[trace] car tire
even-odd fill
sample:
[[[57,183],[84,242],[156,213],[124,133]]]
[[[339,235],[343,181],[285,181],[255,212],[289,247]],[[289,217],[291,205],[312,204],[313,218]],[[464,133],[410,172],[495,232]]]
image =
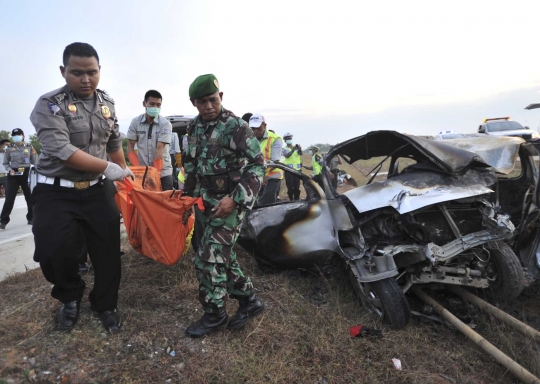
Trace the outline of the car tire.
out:
[[[520,261],[510,247],[505,243],[501,241],[487,243],[484,247],[490,254],[490,259],[488,263],[488,279],[495,279],[490,281],[490,287],[488,288],[496,299],[505,301],[509,301],[518,297],[521,293],[524,287],[524,279],[523,270]]]
[[[405,327],[410,322],[411,310],[407,298],[398,284],[393,278],[389,278],[368,283],[359,283],[353,272],[349,268],[349,275],[355,291],[361,302],[366,309],[392,328],[397,330]]]

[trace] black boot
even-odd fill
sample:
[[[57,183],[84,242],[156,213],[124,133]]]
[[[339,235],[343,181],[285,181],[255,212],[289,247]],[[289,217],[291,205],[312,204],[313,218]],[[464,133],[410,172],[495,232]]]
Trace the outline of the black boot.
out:
[[[254,293],[249,296],[240,297],[236,296],[235,297],[239,301],[239,307],[235,315],[231,318],[229,322],[228,329],[238,329],[242,327],[252,318],[258,315],[263,312],[265,308],[264,304]]]
[[[59,311],[58,317],[59,323],[57,327],[57,331],[69,331],[77,324],[80,308],[80,300],[78,301],[74,301],[63,304]]]
[[[229,322],[229,318],[224,308],[220,308],[218,312],[214,313],[204,313],[201,319],[197,321],[192,323],[185,331],[188,336],[195,338],[199,338],[221,329],[226,328]]]

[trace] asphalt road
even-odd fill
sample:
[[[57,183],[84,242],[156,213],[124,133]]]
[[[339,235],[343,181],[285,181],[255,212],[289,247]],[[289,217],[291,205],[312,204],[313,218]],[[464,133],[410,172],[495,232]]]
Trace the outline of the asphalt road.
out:
[[[39,264],[33,261],[34,245],[34,240],[31,225],[28,225],[26,218],[27,208],[23,193],[17,195],[14,207],[10,217],[11,221],[7,226],[5,230],[0,230],[0,280],[4,279],[11,274],[18,272],[22,272],[39,267]],[[3,207],[5,198],[0,198],[0,211]]]

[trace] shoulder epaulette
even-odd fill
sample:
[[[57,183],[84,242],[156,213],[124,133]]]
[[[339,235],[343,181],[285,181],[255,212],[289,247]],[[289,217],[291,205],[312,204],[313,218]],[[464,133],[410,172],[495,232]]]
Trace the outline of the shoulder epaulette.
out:
[[[52,97],[56,102],[56,104],[59,104],[63,102],[67,96],[68,95],[64,92],[60,92]]]
[[[113,104],[115,104],[114,99],[108,95],[108,93],[106,91],[97,89],[98,92],[102,95],[103,99],[104,99]]]

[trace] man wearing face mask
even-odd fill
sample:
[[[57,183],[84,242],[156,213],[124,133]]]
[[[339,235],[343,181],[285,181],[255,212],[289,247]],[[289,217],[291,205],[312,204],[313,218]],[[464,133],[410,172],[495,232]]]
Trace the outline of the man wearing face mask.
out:
[[[134,118],[131,123],[128,132],[127,137],[129,141],[128,146],[128,155],[131,165],[138,165],[153,166],[161,173],[162,191],[173,189],[173,178],[172,180],[173,169],[169,152],[169,145],[171,141],[172,129],[171,123],[164,117],[159,114],[162,102],[162,96],[157,90],[150,90],[145,94],[143,105],[145,108],[145,113]],[[138,152],[138,156],[134,151],[135,144],[137,144]]]
[[[6,151],[10,145],[10,141],[7,139],[4,139],[0,140],[0,197],[4,197],[8,171],[4,168],[3,163],[3,159]]]
[[[293,135],[287,132],[284,136],[284,140],[286,144],[282,151],[282,155],[285,157],[284,164],[298,172],[302,172],[302,154],[303,154],[301,146],[297,144],[293,146]],[[288,172],[285,173],[285,178],[287,189],[287,193],[290,201],[295,201],[300,199],[300,178]]]
[[[15,128],[12,132],[12,139],[15,143],[7,148],[3,160],[3,167],[8,171],[6,190],[6,196],[0,218],[0,229],[5,229],[10,220],[10,215],[12,211],[19,186],[22,188],[25,198],[27,204],[28,212],[26,216],[29,225],[32,225],[33,217],[31,194],[30,188],[28,184],[28,177],[31,164],[34,164],[36,160],[36,150],[29,144],[25,144],[23,131],[19,128]]]

